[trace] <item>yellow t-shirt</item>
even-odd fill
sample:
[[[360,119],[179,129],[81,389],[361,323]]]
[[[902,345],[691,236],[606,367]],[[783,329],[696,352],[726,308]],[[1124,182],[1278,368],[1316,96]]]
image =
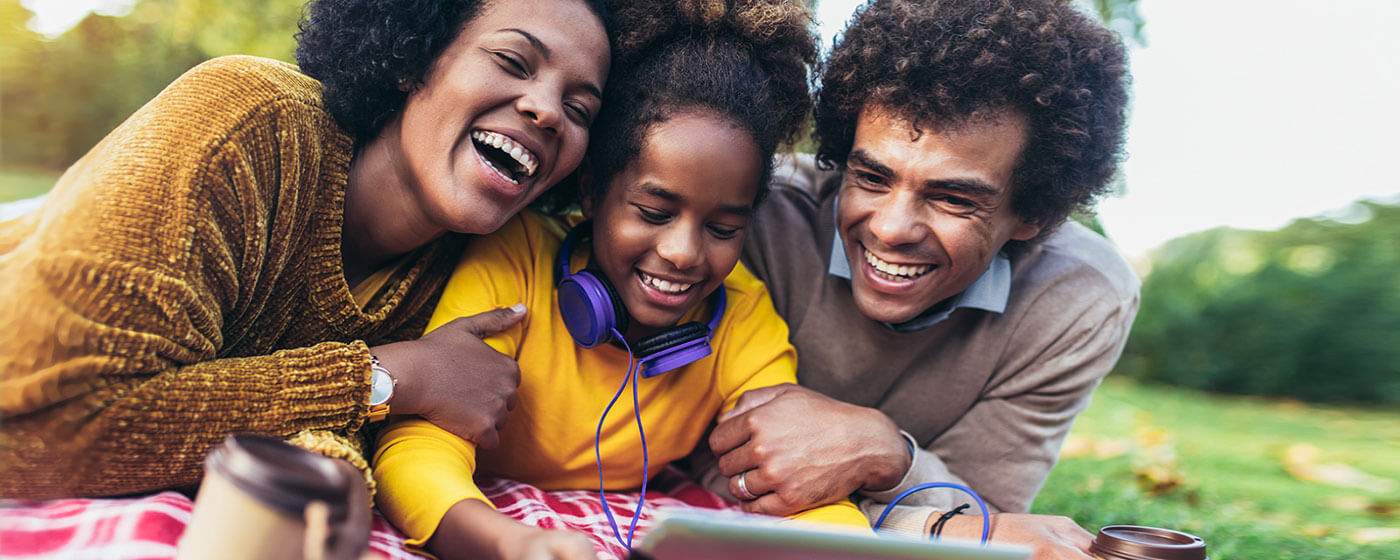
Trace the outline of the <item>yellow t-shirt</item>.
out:
[[[593,446],[600,416],[628,373],[628,353],[610,343],[586,350],[572,340],[556,307],[555,260],[568,224],[527,211],[508,222],[495,234],[474,240],[458,264],[428,325],[429,331],[455,318],[523,302],[529,310],[521,324],[486,339],[487,344],[518,361],[522,375],[517,405],[511,412],[497,449],[483,450],[417,417],[395,418],[380,435],[374,461],[378,505],[389,520],[406,533],[411,547],[424,545],[451,506],[466,498],[490,503],[472,481],[473,473],[511,478],[547,490],[597,490],[598,478]],[[656,476],[669,462],[686,457],[698,444],[718,414],[733,407],[744,391],[795,381],[796,355],[788,340],[788,329],[774,309],[765,286],[740,263],[726,279],[727,309],[710,342],[714,353],[687,366],[639,382],[638,393],[650,467],[647,477]],[[607,415],[599,444],[604,482],[611,491],[638,488],[642,479],[642,454],[629,387]],[[868,527],[868,520],[848,500],[793,516],[805,520]],[[681,321],[709,321],[711,310],[707,304],[688,313]],[[588,260],[586,243],[570,259],[576,270]]]

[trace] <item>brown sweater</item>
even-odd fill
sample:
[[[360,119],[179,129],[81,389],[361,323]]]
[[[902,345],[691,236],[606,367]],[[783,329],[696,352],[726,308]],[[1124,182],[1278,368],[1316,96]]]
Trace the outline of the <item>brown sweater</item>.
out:
[[[249,57],[229,57],[209,61],[189,71],[128,119],[64,174],[40,209],[0,226],[0,496],[11,498],[112,495],[188,485],[199,481],[203,456],[228,433],[257,433],[287,438],[304,447],[365,466],[355,433],[368,413],[369,346],[420,334],[459,251],[461,236],[450,235],[412,253],[363,309],[353,302],[341,265],[341,226],[353,140],[339,129],[323,107],[319,84],[285,63]]]

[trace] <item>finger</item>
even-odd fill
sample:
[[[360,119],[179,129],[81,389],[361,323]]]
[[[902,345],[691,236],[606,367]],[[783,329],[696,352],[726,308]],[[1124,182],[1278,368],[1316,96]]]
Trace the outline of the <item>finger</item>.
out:
[[[753,501],[745,499],[743,489],[747,489],[748,493],[753,495],[756,499],[770,492],[772,488],[759,478],[763,477],[759,473],[759,469],[752,469],[728,478],[730,494],[741,501]],[[739,483],[741,476],[744,483],[743,488],[740,487]]]
[[[496,309],[469,316],[459,318],[452,321],[454,328],[462,328],[479,338],[483,338],[509,328],[520,322],[525,316],[525,305],[521,302],[509,307]]]
[[[496,429],[492,428],[479,431],[471,437],[464,436],[464,438],[476,444],[480,448],[491,449],[499,446],[499,435]]]
[[[749,445],[744,445],[733,449],[723,454],[717,454],[717,467],[724,476],[733,477],[740,473],[754,469],[760,466],[758,461],[754,456]]]
[[[752,416],[762,412],[761,408],[756,410],[752,410],[726,420],[721,420],[710,433],[709,442],[711,449],[716,456],[721,456],[749,442],[755,435],[753,427],[760,423],[753,421]]]
[[[786,516],[797,511],[779,495],[771,492],[762,495],[754,500],[746,502],[741,502],[741,506],[745,512],[767,515],[780,516]]]
[[[774,398],[790,389],[793,384],[781,384],[776,386],[765,387],[748,391],[741,395],[734,408],[721,414],[718,419],[719,423],[747,412],[770,401]]]

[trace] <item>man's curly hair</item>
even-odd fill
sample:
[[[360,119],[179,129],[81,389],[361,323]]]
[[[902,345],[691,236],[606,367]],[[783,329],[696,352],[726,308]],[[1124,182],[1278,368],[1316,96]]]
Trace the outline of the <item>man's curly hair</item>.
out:
[[[488,4],[488,0],[311,0],[299,24],[298,41],[295,57],[302,72],[322,82],[324,102],[338,124],[362,144],[376,136],[392,115],[402,109],[410,92],[421,84],[432,64],[470,21]],[[583,0],[612,36],[611,0]]]
[[[615,45],[612,72],[605,91],[603,107],[593,128],[588,153],[595,184],[592,196],[601,199],[613,177],[639,156],[645,136],[654,126],[674,116],[694,111],[711,111],[748,133],[759,147],[764,165],[758,199],[762,199],[771,170],[771,158],[779,145],[796,137],[810,109],[808,70],[816,61],[815,39],[810,28],[811,16],[804,3],[793,0],[633,0],[619,3],[615,14],[619,32]]]
[[[1117,36],[1063,0],[876,0],[860,9],[820,71],[821,86],[815,110],[818,159],[824,166],[843,165],[851,150],[858,116],[864,107],[878,107],[922,127],[956,127],[1006,109],[1023,114],[1029,122],[1028,143],[1013,176],[1013,209],[1020,218],[1043,225],[1042,236],[1063,221],[1074,209],[1089,204],[1108,191],[1123,149],[1127,72],[1123,45]]]

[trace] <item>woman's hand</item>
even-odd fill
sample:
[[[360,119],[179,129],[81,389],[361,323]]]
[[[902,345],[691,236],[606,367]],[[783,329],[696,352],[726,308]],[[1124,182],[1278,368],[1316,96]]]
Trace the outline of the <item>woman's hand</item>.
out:
[[[520,376],[517,362],[486,344],[482,338],[514,326],[525,316],[524,305],[517,305],[456,319],[415,340],[372,347],[371,351],[396,380],[395,392],[389,406],[392,414],[415,414],[452,433],[483,448],[495,447],[499,441],[498,431],[505,426],[508,411],[515,405]]]

